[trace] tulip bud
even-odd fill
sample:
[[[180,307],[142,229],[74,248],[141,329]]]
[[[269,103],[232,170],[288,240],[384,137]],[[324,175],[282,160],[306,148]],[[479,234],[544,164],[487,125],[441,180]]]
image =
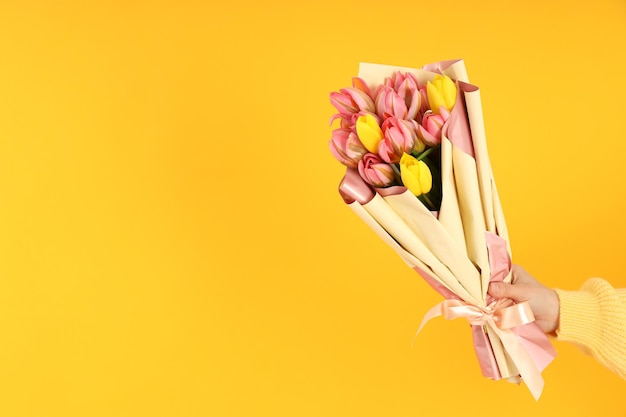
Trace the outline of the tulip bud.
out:
[[[358,88],[352,87],[342,89],[338,92],[330,92],[330,103],[338,110],[340,115],[349,116],[353,113],[363,110],[371,112],[375,112],[375,104],[371,97],[364,91]]]
[[[403,119],[407,118],[408,111],[407,106],[403,98],[391,87],[383,85],[378,91],[375,102],[376,112],[378,116],[382,119],[393,116]]]
[[[449,114],[445,108],[442,108],[441,114],[435,114],[429,110],[423,117],[422,124],[418,126],[417,135],[420,140],[432,147],[441,143],[442,133],[442,129]]]
[[[358,172],[365,182],[375,187],[387,187],[392,185],[395,181],[395,174],[393,168],[382,160],[378,155],[372,153],[368,153],[358,162]]]
[[[415,196],[419,196],[423,194],[427,194],[432,188],[432,174],[426,163],[406,153],[400,158],[400,169],[402,182]]]
[[[406,119],[415,119],[417,118],[423,104],[422,96],[419,90],[420,87],[417,79],[415,75],[411,73],[406,73],[400,83],[397,82],[397,86],[395,89],[400,97],[404,100],[407,108],[407,114]]]
[[[427,94],[431,110],[436,114],[440,114],[440,109],[442,106],[449,111],[453,108],[456,101],[457,91],[456,84],[448,77],[437,74],[432,82],[427,82]]]
[[[370,114],[365,114],[357,118],[356,125],[356,130],[358,137],[361,142],[369,152],[377,153],[379,144],[383,136],[383,134],[376,118]]]
[[[398,163],[403,153],[411,153],[414,149],[420,153],[425,147],[423,143],[417,139],[417,135],[416,131],[418,127],[417,123],[413,120],[404,120],[394,117],[389,117],[382,123],[383,139],[379,142],[378,153],[385,162],[392,163]]]
[[[336,159],[343,164],[349,167],[356,168],[358,163],[367,152],[367,150],[359,140],[355,132],[347,129],[334,129],[329,145],[331,152]]]

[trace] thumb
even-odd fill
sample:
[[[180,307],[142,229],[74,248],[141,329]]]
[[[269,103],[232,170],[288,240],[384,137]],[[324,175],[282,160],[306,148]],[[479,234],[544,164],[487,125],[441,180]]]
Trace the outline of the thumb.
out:
[[[526,292],[524,288],[519,286],[515,286],[508,283],[500,282],[494,282],[489,285],[488,293],[492,296],[496,298],[507,298],[511,299],[516,302],[526,301]]]

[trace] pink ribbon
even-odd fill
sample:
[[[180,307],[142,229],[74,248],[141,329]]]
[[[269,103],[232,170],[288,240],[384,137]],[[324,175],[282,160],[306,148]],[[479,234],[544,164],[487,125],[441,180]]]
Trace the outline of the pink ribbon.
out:
[[[490,326],[499,337],[504,347],[511,357],[519,371],[520,375],[536,400],[540,397],[544,384],[541,373],[532,357],[515,333],[509,329],[534,322],[534,316],[527,302],[514,304],[509,300],[495,300],[487,306],[481,306],[473,305],[457,299],[442,301],[429,310],[424,317],[417,333],[419,333],[427,322],[435,317],[442,316],[449,320],[460,318],[466,318],[472,326]]]
[[[532,310],[527,302],[513,304],[511,300],[506,299],[502,299],[494,301],[487,306],[481,306],[473,305],[457,299],[447,299],[437,304],[426,313],[418,331],[418,334],[425,324],[430,320],[441,315],[446,319],[451,320],[459,318],[465,318],[474,326],[483,326],[489,324],[504,330],[530,323],[535,320]]]
[[[514,304],[510,299],[495,300],[487,295],[488,306],[477,306],[466,303],[431,277],[429,273],[418,268],[414,268],[430,285],[446,299],[427,312],[420,328],[429,320],[440,315],[448,319],[464,317],[471,323],[475,349],[483,375],[493,379],[500,379],[501,377],[489,340],[483,329],[483,325],[489,325],[500,338],[505,348],[513,360],[530,391],[537,400],[540,396],[544,384],[540,374],[554,358],[556,353],[548,338],[537,326],[527,303]],[[510,273],[511,261],[505,240],[493,233],[485,232],[491,273],[490,282],[502,281]]]

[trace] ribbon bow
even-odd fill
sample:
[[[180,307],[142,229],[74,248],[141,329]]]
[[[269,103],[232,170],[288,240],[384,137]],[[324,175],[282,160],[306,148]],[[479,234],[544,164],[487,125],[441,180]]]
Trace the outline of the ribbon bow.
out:
[[[533,322],[535,318],[527,302],[516,304],[507,299],[496,300],[486,306],[473,305],[460,300],[448,299],[437,304],[426,313],[416,334],[416,337],[428,321],[436,317],[442,316],[447,319],[466,318],[472,326],[490,326],[498,336],[518,369],[520,375],[536,400],[540,397],[543,388],[544,382],[540,372],[533,359],[515,334],[509,329]]]
[[[440,316],[450,320],[458,318],[466,318],[471,324],[480,326],[488,324],[503,330],[533,322],[535,318],[529,304],[526,302],[515,304],[511,300],[505,299],[496,300],[485,306],[472,305],[456,299],[449,299],[443,301],[432,308],[425,316],[417,333],[419,333],[424,325],[431,319]]]

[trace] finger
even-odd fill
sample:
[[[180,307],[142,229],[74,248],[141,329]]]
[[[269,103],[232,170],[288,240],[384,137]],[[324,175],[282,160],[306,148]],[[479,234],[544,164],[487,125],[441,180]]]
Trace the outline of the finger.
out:
[[[518,265],[512,265],[512,271],[511,284],[531,284],[535,281],[533,277],[522,267]]]
[[[516,302],[526,301],[528,299],[527,295],[527,290],[525,287],[517,286],[502,282],[494,282],[489,285],[488,292],[490,295],[496,298],[507,298],[511,299]]]

